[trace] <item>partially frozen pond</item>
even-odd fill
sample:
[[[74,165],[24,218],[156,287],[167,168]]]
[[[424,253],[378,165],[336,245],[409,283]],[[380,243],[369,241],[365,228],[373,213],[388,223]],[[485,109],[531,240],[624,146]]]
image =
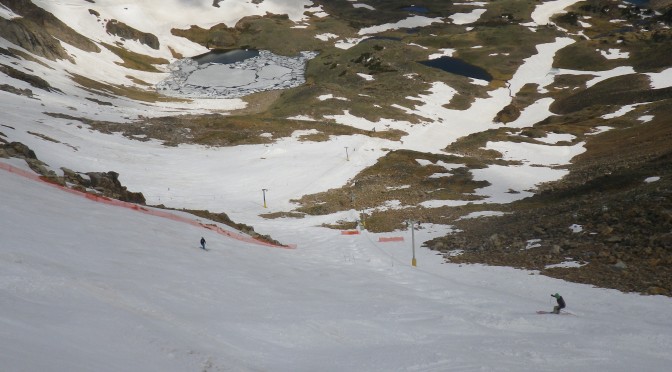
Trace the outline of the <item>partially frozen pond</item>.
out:
[[[286,89],[296,87],[305,83],[305,70],[307,62],[318,54],[314,52],[301,52],[297,57],[289,57],[277,55],[269,51],[262,50],[257,52],[244,54],[252,57],[246,58],[236,58],[232,62],[213,59],[204,61],[203,56],[178,60],[169,66],[171,72],[169,77],[157,85],[157,92],[170,96],[193,98],[236,98],[262,91]]]

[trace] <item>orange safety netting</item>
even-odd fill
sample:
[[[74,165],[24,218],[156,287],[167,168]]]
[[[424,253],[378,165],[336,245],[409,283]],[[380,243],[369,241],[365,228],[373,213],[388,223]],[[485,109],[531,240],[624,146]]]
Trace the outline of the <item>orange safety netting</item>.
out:
[[[18,168],[5,163],[0,162],[0,169],[10,172],[31,180],[42,182],[66,192],[83,197],[92,201],[124,208],[150,215],[208,229],[222,235],[241,241],[276,248],[292,249],[297,247],[294,245],[279,245],[259,240],[244,234],[226,230],[214,224],[205,224],[193,219],[181,216],[165,211],[138,205],[133,203],[125,202],[103,196],[91,194],[65,187],[55,183],[51,182],[32,172]]]
[[[379,237],[379,242],[395,242],[404,241],[404,238],[402,237]]]

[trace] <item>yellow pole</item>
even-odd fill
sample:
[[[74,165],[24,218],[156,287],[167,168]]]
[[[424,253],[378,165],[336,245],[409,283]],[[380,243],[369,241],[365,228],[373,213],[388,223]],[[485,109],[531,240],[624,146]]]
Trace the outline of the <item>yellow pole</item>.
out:
[[[412,236],[412,263],[411,261],[412,266],[416,267],[417,265],[417,261],[415,255],[415,246],[414,231],[414,227],[415,221],[411,220],[410,220]]]

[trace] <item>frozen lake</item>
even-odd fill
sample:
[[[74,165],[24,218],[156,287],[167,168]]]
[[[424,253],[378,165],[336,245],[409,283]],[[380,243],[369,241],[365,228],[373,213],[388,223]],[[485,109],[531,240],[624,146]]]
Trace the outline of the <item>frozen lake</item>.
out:
[[[236,98],[262,91],[286,89],[296,87],[305,83],[305,69],[308,61],[316,56],[316,52],[301,52],[297,57],[289,57],[277,55],[269,51],[249,51],[242,50],[223,53],[207,54],[192,58],[181,59],[170,65],[171,73],[167,79],[157,84],[157,91],[170,96],[192,98]]]

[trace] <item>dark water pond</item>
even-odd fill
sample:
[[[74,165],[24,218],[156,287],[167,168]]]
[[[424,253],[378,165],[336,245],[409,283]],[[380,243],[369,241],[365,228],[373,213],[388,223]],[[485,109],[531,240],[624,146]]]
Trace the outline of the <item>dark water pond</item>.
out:
[[[247,59],[255,57],[259,55],[259,51],[255,49],[238,49],[234,50],[214,50],[191,58],[199,64],[214,63],[225,64],[229,64],[243,61]]]
[[[369,37],[362,40],[363,42],[366,41],[387,40],[388,41],[401,41],[401,38],[396,37],[378,36],[372,36],[374,37]]]
[[[482,68],[465,62],[465,61],[452,57],[445,56],[440,58],[426,61],[421,61],[420,63],[427,66],[437,68],[447,72],[480,80],[491,81],[492,77],[487,71]]]
[[[648,0],[625,0],[625,2],[639,6],[644,6],[648,5],[650,1]]]
[[[425,7],[419,6],[407,6],[409,7],[405,7],[401,8],[401,10],[415,13],[422,13],[420,14],[428,13],[429,11],[429,9]]]

